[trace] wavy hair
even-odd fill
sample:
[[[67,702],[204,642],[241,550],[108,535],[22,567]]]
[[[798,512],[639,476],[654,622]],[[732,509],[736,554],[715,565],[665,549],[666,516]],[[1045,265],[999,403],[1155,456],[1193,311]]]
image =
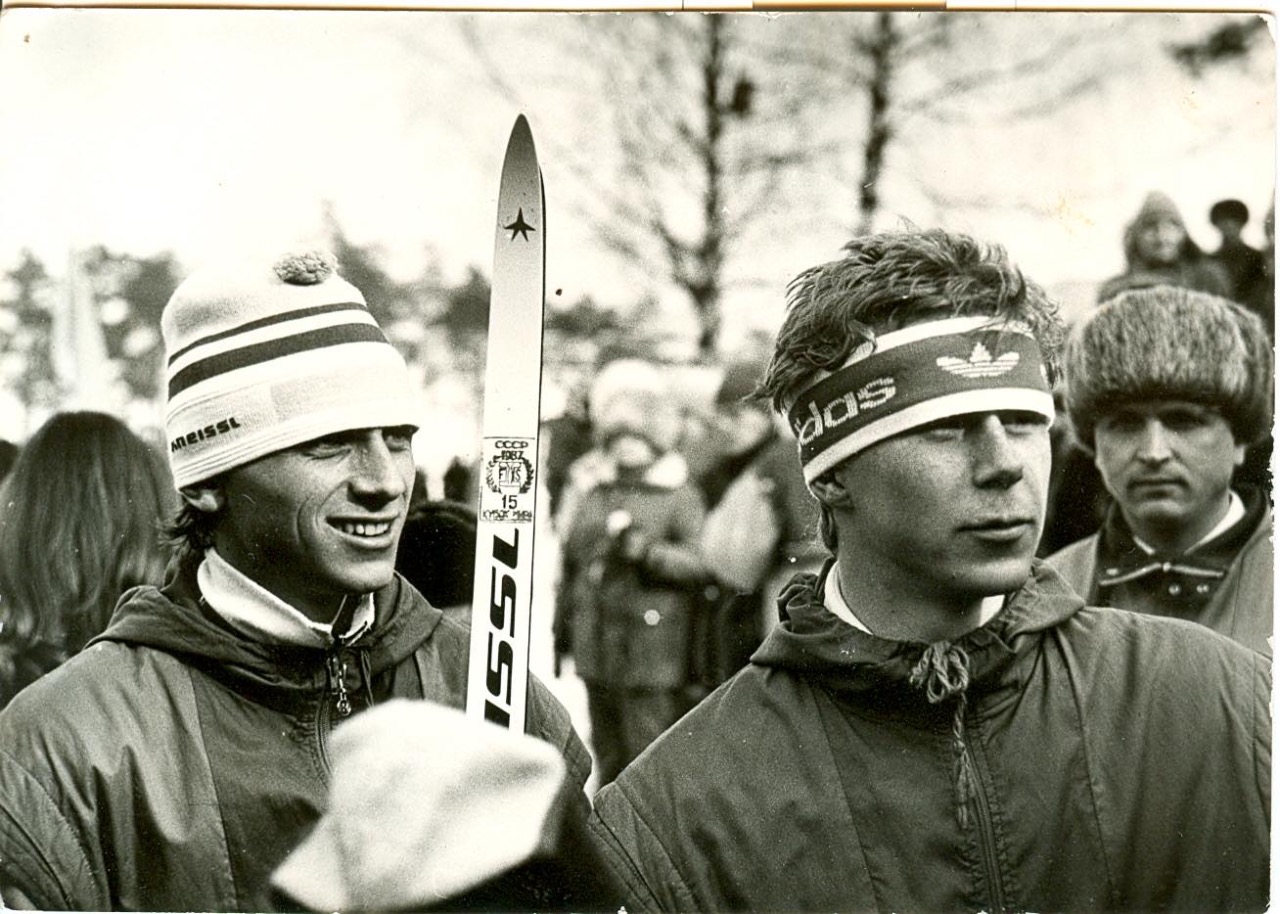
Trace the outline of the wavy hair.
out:
[[[812,382],[817,371],[833,371],[860,345],[874,342],[877,335],[925,321],[952,317],[989,315],[1026,324],[1039,344],[1051,384],[1059,378],[1066,331],[1059,309],[1042,288],[1022,275],[999,245],[986,244],[968,236],[938,229],[906,230],[861,236],[845,244],[846,257],[807,269],[788,284],[786,317],[776,339],[773,356],[755,395],[766,400],[780,413]],[[829,549],[835,550],[835,526],[828,507],[822,505],[820,536]]]
[[[21,661],[37,656],[62,658],[76,652],[105,628],[120,595],[134,585],[161,583],[168,555],[162,527],[175,502],[168,471],[158,453],[113,416],[97,412],[63,412],[51,417],[27,442],[0,488],[0,701],[19,685]]]

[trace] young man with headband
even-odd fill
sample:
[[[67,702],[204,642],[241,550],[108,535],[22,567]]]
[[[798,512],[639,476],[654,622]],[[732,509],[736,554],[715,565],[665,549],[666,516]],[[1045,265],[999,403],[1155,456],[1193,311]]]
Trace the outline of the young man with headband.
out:
[[[779,596],[780,623],[744,669],[681,721],[596,797],[591,829],[616,876],[628,886],[627,911],[1261,910],[1267,902],[1270,752],[1269,671],[1262,658],[1209,631],[1165,620],[1088,607],[1049,569],[1033,559],[1044,513],[1050,454],[1048,433],[1063,327],[1055,307],[996,250],[962,236],[930,231],[865,236],[849,244],[847,258],[807,270],[790,286],[788,310],[762,390],[787,415],[798,438],[804,475],[822,507],[821,535],[833,556],[819,575],[799,575]]]

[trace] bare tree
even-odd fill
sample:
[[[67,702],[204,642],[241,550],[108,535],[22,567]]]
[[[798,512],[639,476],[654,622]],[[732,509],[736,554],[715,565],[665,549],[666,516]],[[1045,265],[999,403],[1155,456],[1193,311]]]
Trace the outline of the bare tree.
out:
[[[809,98],[787,90],[776,35],[761,36],[759,29],[742,28],[743,20],[727,16],[634,15],[620,18],[579,17],[567,22],[558,40],[564,51],[598,82],[598,106],[590,118],[608,129],[607,142],[562,143],[553,153],[568,164],[579,186],[578,207],[604,246],[641,270],[662,264],[666,279],[687,297],[699,321],[698,352],[708,358],[716,351],[730,264],[748,233],[770,231],[767,215],[783,173],[814,159],[814,146],[804,136],[803,114]],[[518,96],[520,89],[474,31],[472,41],[498,91]]]

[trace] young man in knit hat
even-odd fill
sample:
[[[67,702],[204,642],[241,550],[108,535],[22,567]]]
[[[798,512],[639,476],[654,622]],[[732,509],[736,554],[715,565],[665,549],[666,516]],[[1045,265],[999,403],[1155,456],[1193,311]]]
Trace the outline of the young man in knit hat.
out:
[[[20,695],[0,716],[0,896],[10,905],[54,909],[264,910],[269,874],[315,823],[324,807],[329,773],[329,733],[338,721],[391,697],[425,699],[460,708],[464,702],[468,635],[393,573],[394,560],[415,473],[409,444],[420,414],[406,366],[369,313],[360,292],[338,276],[328,256],[311,254],[209,268],[190,277],[176,290],[161,319],[168,360],[167,430],[173,476],[185,502],[174,529],[181,543],[164,588],[137,588],[124,596],[108,629],[79,655]],[[531,682],[529,730],[564,754],[572,783],[582,788],[591,764],[564,711],[538,682]]]
[[[1270,734],[1268,666],[1264,658],[1199,626],[1085,606],[1054,572],[1033,559],[1045,505],[1052,398],[1063,328],[1054,305],[1002,255],[963,236],[927,231],[863,236],[848,244],[846,258],[810,269],[796,278],[763,390],[796,430],[804,476],[822,505],[821,535],[835,556],[819,575],[799,575],[779,599],[782,620],[744,670],[694,709],[596,797],[590,828],[627,893],[627,911],[863,911],[1260,910],[1267,904]]]
[[[1066,406],[1077,441],[1093,458],[1114,501],[1102,530],[1052,555],[1048,561],[1091,604],[1195,621],[1270,657],[1273,632],[1273,529],[1267,494],[1254,486],[1232,486],[1233,471],[1243,462],[1246,448],[1270,433],[1273,392],[1271,344],[1260,319],[1243,308],[1220,298],[1172,287],[1124,293],[1096,311],[1069,341],[1066,362]]]

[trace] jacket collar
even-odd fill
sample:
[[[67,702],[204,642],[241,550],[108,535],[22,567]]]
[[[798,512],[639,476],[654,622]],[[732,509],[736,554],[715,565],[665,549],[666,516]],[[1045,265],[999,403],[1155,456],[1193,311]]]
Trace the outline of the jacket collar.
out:
[[[1231,564],[1267,514],[1266,498],[1255,487],[1245,487],[1238,490],[1244,505],[1244,516],[1226,529],[1180,554],[1147,551],[1139,544],[1124,519],[1118,505],[1112,504],[1099,536],[1099,560],[1098,585],[1105,588],[1159,575],[1173,575],[1187,579],[1188,583],[1218,581],[1225,576]]]
[[[875,694],[877,703],[883,706],[903,704],[923,705],[929,682],[919,682],[919,671],[929,655],[965,656],[965,688],[971,692],[997,689],[1006,684],[1018,657],[1029,653],[1038,641],[1037,635],[1062,623],[1083,607],[1083,602],[1054,571],[1036,559],[1026,584],[1008,597],[1004,608],[986,624],[952,642],[941,642],[936,645],[888,640],[850,626],[829,612],[823,604],[825,578],[833,564],[830,560],[818,574],[797,574],[778,598],[780,621],[751,659],[756,665],[788,670],[819,683],[834,692],[850,698]]]
[[[156,649],[175,655],[221,679],[235,681],[241,690],[310,690],[324,686],[329,649],[289,645],[246,636],[210,609],[201,594],[197,576],[201,555],[186,555],[171,563],[164,587],[141,586],[124,593],[108,628],[92,642],[109,641]],[[398,574],[389,585],[374,593],[375,626],[351,648],[364,655],[370,672],[375,675],[400,663],[428,638],[442,620],[443,614],[429,603]]]

